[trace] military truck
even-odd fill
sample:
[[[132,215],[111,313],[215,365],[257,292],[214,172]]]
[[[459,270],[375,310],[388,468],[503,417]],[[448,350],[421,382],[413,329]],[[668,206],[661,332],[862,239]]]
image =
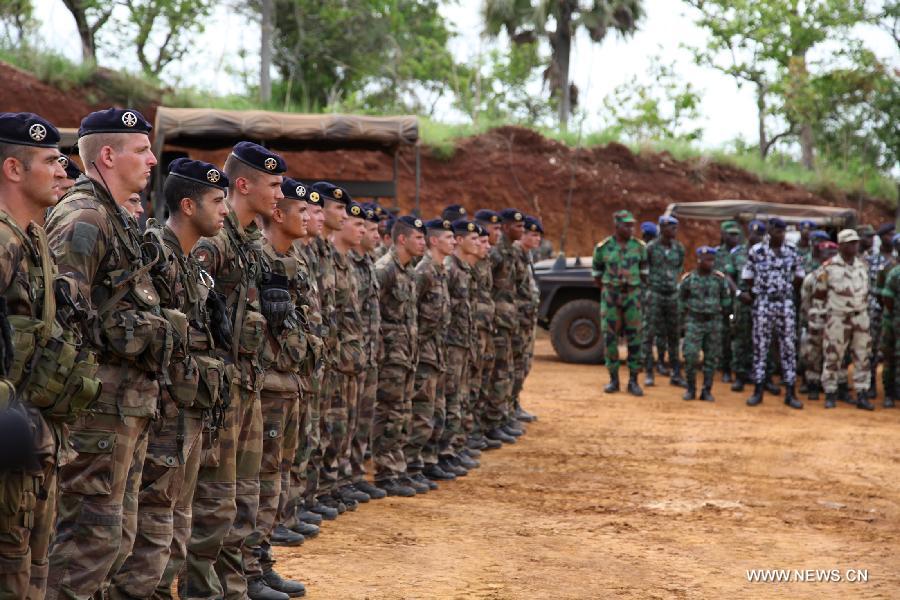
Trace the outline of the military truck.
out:
[[[600,364],[603,360],[604,348],[600,326],[600,292],[595,286],[591,271],[592,257],[566,257],[561,255],[555,259],[548,259],[535,264],[534,270],[541,297],[538,315],[538,325],[549,331],[552,345],[558,357],[565,362],[591,364]],[[716,200],[705,202],[675,203],[669,205],[664,214],[687,220],[695,219],[724,221],[731,218],[746,223],[753,219],[765,220],[777,216],[794,225],[803,220],[810,220],[833,233],[839,229],[856,225],[856,212],[850,208],[803,205],[795,205],[739,200]]]

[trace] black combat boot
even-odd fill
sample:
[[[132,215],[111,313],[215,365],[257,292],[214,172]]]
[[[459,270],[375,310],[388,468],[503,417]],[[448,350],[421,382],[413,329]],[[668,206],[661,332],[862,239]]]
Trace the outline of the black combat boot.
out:
[[[538,420],[537,416],[527,411],[520,406],[517,406],[515,415],[518,420],[526,423],[530,423]]]
[[[663,359],[661,357],[656,364],[656,372],[664,376],[670,376],[670,369],[666,365]]]
[[[304,536],[304,538],[312,538],[318,535],[320,531],[319,527],[313,524],[298,520],[295,524],[289,527],[289,529]],[[272,543],[274,545],[274,537]]]
[[[820,386],[818,382],[810,382],[807,384],[808,392],[808,396],[809,400],[814,401],[819,400]]]
[[[430,486],[426,483],[415,480],[411,476],[407,475],[399,477],[398,480],[399,484],[413,489],[418,494],[424,494],[430,491]]]
[[[856,404],[857,408],[870,411],[874,410],[874,406],[871,402],[867,391],[860,391],[857,395],[857,400]]]
[[[781,391],[780,386],[774,383],[771,378],[767,378],[764,383],[765,391],[773,395],[780,395]]]
[[[422,473],[416,473],[410,477],[412,481],[422,484],[426,485],[431,490],[437,490],[439,486],[436,482],[428,478]]]
[[[763,400],[763,395],[764,387],[762,383],[755,383],[754,386],[754,391],[750,398],[747,399],[746,404],[749,406],[755,406],[761,404]]]
[[[628,393],[634,396],[639,397],[644,396],[643,391],[639,385],[637,381],[637,371],[630,372],[627,388]]]
[[[620,386],[619,379],[617,371],[610,371],[610,381],[604,389],[604,393],[615,393],[620,391]]]
[[[456,479],[456,474],[444,470],[436,463],[434,464],[427,464],[423,472],[426,477],[432,480],[439,481],[451,481]]]
[[[272,563],[263,563],[263,582],[270,588],[285,594],[291,598],[296,598],[305,596],[305,586],[299,582],[285,579],[274,570]]]
[[[293,530],[288,528],[282,524],[277,524],[273,530],[270,537],[270,543],[275,546],[284,546],[288,547],[299,546],[303,544],[305,539],[304,535],[300,534]]]
[[[686,390],[682,397],[685,400],[695,400],[696,396],[696,373],[688,373],[686,381]]]
[[[895,399],[894,386],[895,385],[891,384],[885,387],[885,396],[883,404],[884,408],[894,408],[895,404]]]
[[[798,388],[798,393],[802,395],[803,394],[808,394],[809,392],[809,383],[804,376],[802,380],[803,381]],[[800,374],[798,374],[798,377],[800,377]]]
[[[672,373],[670,379],[670,384],[680,387],[687,387],[687,382],[681,372],[681,366],[679,362],[673,359],[672,364]]]
[[[365,480],[361,480],[353,484],[356,489],[368,495],[373,500],[386,498],[386,495],[384,491]]]
[[[723,373],[722,377],[722,381],[725,383],[731,383],[733,380],[732,374],[730,369],[729,368],[725,368],[722,372]]]
[[[832,392],[825,392],[825,398],[824,407],[827,409],[831,409],[836,407],[836,403],[837,397],[836,393]]]
[[[291,597],[287,594],[273,589],[266,584],[262,577],[247,580],[247,596],[252,600],[287,600]]]
[[[740,392],[744,390],[746,379],[745,375],[740,373],[735,373],[734,381],[730,387],[731,391]]]
[[[644,385],[649,387],[655,385],[654,368],[654,364],[652,360],[648,360],[645,366],[646,372],[645,374]]]
[[[500,427],[493,429],[489,430],[486,434],[486,438],[492,440],[496,440],[507,444],[516,443],[516,438],[508,434]]]
[[[850,394],[848,385],[845,381],[844,383],[838,383],[837,394],[837,399],[842,402],[853,404]]]
[[[711,392],[711,388],[713,384],[713,375],[704,374],[703,388],[702,388],[700,396],[700,400],[710,402],[714,402],[715,400]]]
[[[792,383],[785,386],[786,391],[785,396],[784,403],[792,408],[797,409],[803,409],[803,403],[797,399],[795,393],[795,385]]]
[[[385,491],[388,496],[410,497],[414,497],[417,493],[415,489],[404,485],[397,479],[387,479],[389,480],[377,481],[376,480],[375,485]]]

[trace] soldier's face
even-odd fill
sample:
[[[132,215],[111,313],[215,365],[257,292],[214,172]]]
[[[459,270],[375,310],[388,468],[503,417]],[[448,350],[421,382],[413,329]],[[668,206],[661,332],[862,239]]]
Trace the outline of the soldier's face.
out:
[[[60,195],[61,186],[66,176],[65,171],[58,159],[60,153],[54,148],[33,148],[28,150],[30,161],[28,165],[14,158],[7,159],[15,169],[15,176],[21,183],[23,195],[38,208],[47,208],[55,205]]]
[[[776,244],[782,243],[784,241],[786,232],[784,228],[778,227],[774,227],[770,230],[769,234],[772,241],[776,242]]]
[[[421,256],[425,253],[426,244],[425,235],[417,230],[412,230],[405,236],[403,236],[404,242],[404,249],[413,257]]]
[[[488,231],[488,235],[489,245],[493,246],[497,244],[500,238],[502,231],[501,225],[497,223],[485,225]]]
[[[715,255],[704,254],[698,258],[698,266],[699,270],[705,273],[712,271],[714,265],[715,259]]]
[[[863,251],[867,251],[872,248],[873,244],[874,236],[870,234],[861,234],[860,237],[859,246]]]
[[[61,199],[70,188],[74,186],[76,180],[65,177],[62,181],[57,192],[57,198]]]
[[[853,241],[849,242],[845,242],[839,245],[839,249],[842,256],[847,259],[850,260],[854,259],[858,254],[859,252],[860,245],[858,241]]]
[[[362,249],[366,252],[372,251],[378,247],[381,238],[378,229],[378,224],[376,223],[367,221],[365,225],[365,233],[360,244]]]
[[[736,246],[740,241],[740,233],[733,231],[729,231],[725,233],[725,240],[727,245],[731,247]],[[782,240],[784,235],[782,230]]]
[[[474,232],[473,233],[469,233],[460,236],[456,236],[459,250],[463,253],[469,255],[479,256],[480,246],[481,248],[480,236]]]
[[[456,240],[454,234],[450,231],[441,231],[439,234],[430,236],[432,247],[436,248],[441,254],[448,255],[452,254],[456,246]]]
[[[146,187],[150,179],[152,168],[158,163],[152,151],[149,138],[146,134],[134,133],[127,134],[118,134],[123,136],[124,140],[120,149],[112,151],[113,167],[127,187],[129,192],[139,193]]]
[[[140,195],[135,193],[130,195],[123,205],[123,208],[137,220],[143,215],[144,209]]]
[[[249,188],[248,198],[250,199],[252,208],[257,214],[270,217],[280,200],[284,199],[284,195],[281,189],[281,185],[283,180],[283,176],[264,173],[260,172],[255,178]]]
[[[210,189],[197,200],[191,202],[189,219],[201,236],[208,237],[214,236],[223,228],[225,219],[229,212],[225,199],[225,193],[220,190]]]
[[[488,256],[491,246],[489,239],[489,236],[479,236],[479,245],[478,258],[483,259]]]
[[[513,222],[511,223],[507,223],[503,225],[503,231],[510,241],[516,241],[521,239],[525,231],[523,222]]]
[[[365,234],[365,219],[357,217],[348,217],[342,225],[340,235],[345,244],[351,247],[355,247],[360,244]]]
[[[892,248],[892,242],[893,232],[889,232],[884,234],[880,236],[881,248]]]
[[[541,243],[542,236],[540,232],[532,231],[527,231],[523,237],[523,246],[528,250],[535,249],[539,247]]]
[[[678,225],[676,224],[667,224],[662,226],[660,230],[663,237],[667,239],[673,239],[676,237]]]
[[[323,207],[316,205],[308,204],[307,209],[307,214],[309,219],[307,225],[308,235],[314,236],[318,236],[322,234],[325,218]]]
[[[615,227],[615,232],[617,237],[628,238],[632,237],[634,229],[634,222],[616,222]]]
[[[342,229],[344,222],[347,218],[346,209],[344,205],[340,203],[328,200],[326,200],[324,209],[325,217],[325,224],[327,228],[337,232]]]
[[[309,221],[307,203],[300,201],[291,201],[288,203],[282,203],[281,208],[275,209],[281,211],[282,215],[281,227],[286,236],[292,239],[298,239],[306,236],[308,232],[308,225]]]

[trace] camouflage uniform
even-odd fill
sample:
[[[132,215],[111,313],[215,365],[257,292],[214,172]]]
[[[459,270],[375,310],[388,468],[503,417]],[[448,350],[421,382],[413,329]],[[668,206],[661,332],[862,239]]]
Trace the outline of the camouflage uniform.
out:
[[[254,223],[243,229],[232,211],[226,219],[224,227],[216,237],[200,239],[193,252],[201,267],[213,277],[216,291],[223,295],[233,323],[231,354],[219,353],[226,364],[226,380],[230,382],[230,404],[225,412],[223,427],[215,443],[208,450],[204,448],[193,508],[194,514],[186,575],[186,597],[209,597],[242,598],[246,593],[246,580],[243,573],[244,558],[248,558],[252,550],[244,544],[254,531],[260,491],[259,474],[262,459],[263,425],[259,392],[264,382],[260,354],[265,341],[266,323],[259,306],[259,288],[265,263],[261,248],[259,228]]]
[[[741,302],[733,302],[733,308],[734,319],[731,328],[731,369],[739,381],[749,381],[752,368],[753,355],[752,336],[752,310],[750,306]],[[732,249],[726,267],[726,273],[743,293],[749,292],[749,284],[741,278],[741,273],[747,260],[749,250],[746,244],[741,244]]]
[[[896,399],[896,393],[900,388],[900,369],[897,369],[896,357],[900,356],[900,334],[897,329],[900,325],[900,308],[898,304],[900,297],[900,265],[896,265],[889,271],[881,289],[883,297],[891,299],[893,304],[893,310],[885,310],[883,316],[883,325],[882,346],[886,351],[883,376],[885,384],[886,396],[890,390]]]
[[[865,260],[868,266],[869,284],[868,310],[870,322],[870,335],[872,343],[872,354],[870,362],[870,381],[874,384],[878,361],[878,352],[881,347],[880,337],[882,329],[883,309],[880,299],[881,291],[878,281],[883,271],[891,265],[893,255],[886,255],[874,249],[865,255]]]
[[[50,553],[49,597],[85,597],[97,592],[114,566],[119,565],[130,552],[136,526],[138,493],[150,419],[156,417],[161,369],[165,365],[172,338],[170,325],[160,316],[159,299],[144,265],[136,222],[114,202],[104,187],[83,176],[50,214],[47,229],[60,273],[74,278],[81,293],[99,314],[93,324],[90,345],[97,352],[102,390],[92,412],[79,418],[70,429],[71,454],[59,473],[60,487],[56,539]]]
[[[723,323],[722,332],[722,344],[723,352],[719,367],[725,370],[729,370],[733,361],[732,350],[731,328],[730,315],[726,313],[722,318]],[[731,249],[727,245],[723,243],[716,248],[716,254],[713,269],[726,274],[730,259]]]
[[[445,413],[443,428],[440,432],[438,453],[440,458],[449,458],[456,455],[465,448],[466,438],[463,422],[468,394],[468,382],[470,354],[474,346],[474,324],[472,310],[473,298],[472,279],[472,267],[456,255],[450,255],[446,260],[448,293],[450,305],[450,317],[449,324],[445,331],[445,341],[447,345],[447,366],[444,385]],[[436,426],[435,435],[440,431]]]
[[[417,345],[417,312],[415,292],[415,276],[411,265],[401,265],[397,256],[397,252],[393,247],[376,262],[376,272],[379,286],[380,329],[382,342],[379,353],[379,367],[377,395],[372,435],[372,451],[376,483],[406,476],[406,460],[403,450],[409,429],[413,380],[418,358]]]
[[[895,340],[892,311],[889,311],[883,302],[884,298],[889,297],[887,291],[887,281],[890,273],[897,264],[897,258],[891,257],[878,275],[876,283],[877,289],[882,305],[882,319],[879,337],[879,347],[875,347],[873,342],[873,356],[880,350],[882,365],[882,380],[886,398],[894,398],[896,394],[895,380],[896,364],[894,350]]]
[[[678,279],[683,270],[685,258],[685,247],[676,239],[668,246],[659,238],[649,243],[646,247],[649,274],[648,275],[650,304],[644,307],[645,314],[650,313],[649,320],[652,324],[650,332],[645,332],[645,342],[653,344],[646,338],[656,337],[660,361],[667,350],[673,369],[679,369],[679,340],[680,326],[678,318]],[[649,371],[652,365],[653,357],[652,353],[643,356]]]
[[[601,324],[605,347],[606,364],[611,374],[617,375],[619,364],[618,340],[620,334],[625,336],[628,350],[628,368],[634,374],[641,368],[641,290],[642,275],[646,275],[648,260],[646,246],[642,241],[632,237],[622,246],[612,235],[598,244],[594,251],[592,267],[592,276],[601,279],[602,284],[601,303]]]
[[[476,327],[476,338],[477,346],[470,379],[470,396],[474,419],[473,432],[484,434],[486,428],[486,409],[491,391],[491,377],[493,372],[494,358],[493,333],[494,329],[494,303],[492,295],[493,282],[490,259],[486,258],[477,262],[472,269],[472,282],[474,293],[473,317]]]
[[[512,394],[514,410],[513,417],[519,406],[519,398],[527,373],[530,369],[530,362],[533,351],[534,337],[539,299],[536,301],[534,292],[535,284],[532,272],[531,255],[520,247],[516,246],[519,261],[516,270],[517,277],[516,296],[516,304],[518,319],[518,327],[513,337],[514,361],[514,376]],[[473,291],[473,304],[476,299]],[[473,355],[475,347],[473,342]]]
[[[157,247],[160,259],[153,271],[153,282],[160,295],[160,306],[186,314],[189,324],[188,339],[183,341],[183,348],[173,354],[169,373],[173,383],[163,388],[160,420],[151,427],[138,500],[138,527],[132,553],[113,576],[109,594],[111,598],[150,597],[157,589],[157,595],[169,593],[174,580],[163,577],[165,571],[174,576],[175,569],[167,570],[167,563],[172,560],[180,568],[184,564],[187,541],[190,534],[191,507],[199,469],[204,425],[209,425],[209,406],[202,406],[197,397],[201,368],[209,402],[217,402],[224,372],[224,362],[211,357],[214,351],[206,305],[211,280],[204,279],[196,259],[184,253],[176,234],[168,227],[149,220],[145,239]]]
[[[838,384],[838,374],[842,367],[842,362],[848,349],[854,366],[854,387],[857,392],[867,391],[870,384],[869,360],[872,344],[868,311],[869,275],[864,260],[857,257],[852,264],[847,264],[839,253],[825,263],[816,281],[816,291],[827,293],[825,307],[827,312],[824,333],[824,363],[822,375],[822,384],[826,393],[836,393]]]
[[[518,327],[515,302],[516,280],[516,249],[506,236],[502,236],[496,246],[491,249],[490,257],[493,287],[492,296],[494,303],[494,333],[493,337],[494,363],[490,380],[491,387],[485,412],[485,430],[491,430],[502,426],[513,417],[510,413],[512,398],[513,372],[513,359],[512,338]]]
[[[358,381],[358,396],[354,434],[351,443],[350,467],[353,484],[365,480],[365,457],[370,444],[375,407],[378,381],[378,350],[380,339],[379,289],[373,257],[368,254],[361,254],[351,251],[350,257],[356,272],[358,284],[360,311],[362,321],[363,351],[363,360],[365,367],[360,371]]]
[[[678,298],[685,325],[684,353],[686,376],[689,383],[695,381],[696,372],[700,364],[700,353],[703,352],[703,369],[704,381],[711,381],[715,370],[720,366],[722,345],[721,341],[722,325],[720,315],[730,307],[731,301],[730,290],[724,274],[717,270],[705,275],[695,270],[686,275],[678,287]]]
[[[798,311],[798,319],[802,324],[800,359],[805,368],[805,376],[808,383],[818,386],[821,380],[823,361],[823,343],[825,323],[827,311],[824,301],[814,297],[817,278],[822,273],[821,264],[810,262],[809,266],[814,267],[806,275],[801,285],[800,298],[800,307]],[[847,373],[842,370],[842,374]]]
[[[418,324],[418,339],[419,357],[414,379],[409,434],[404,451],[406,457],[408,474],[414,475],[422,472],[426,464],[437,463],[437,454],[433,444],[429,444],[433,434],[441,435],[445,422],[444,387],[444,374],[447,369],[445,335],[450,325],[450,300],[448,286],[448,271],[443,263],[435,262],[430,253],[426,253],[415,269]],[[427,446],[432,446],[430,453]]]

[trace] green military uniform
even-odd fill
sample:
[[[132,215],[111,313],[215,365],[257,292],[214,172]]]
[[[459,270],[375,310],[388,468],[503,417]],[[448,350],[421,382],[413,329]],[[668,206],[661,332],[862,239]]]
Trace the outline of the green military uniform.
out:
[[[679,358],[679,346],[680,324],[678,318],[678,298],[677,293],[678,279],[683,270],[685,258],[685,247],[676,239],[667,245],[660,237],[647,244],[649,295],[649,305],[644,307],[645,312],[650,314],[649,319],[652,324],[650,330],[656,338],[660,361],[667,350],[673,370],[674,377],[680,369]],[[648,373],[653,367],[653,358],[652,351],[644,358]],[[650,348],[653,340],[649,340]]]
[[[882,347],[885,352],[883,378],[885,389],[885,398],[890,397],[892,401],[887,403],[886,407],[891,407],[896,399],[897,392],[900,388],[900,371],[897,367],[896,361],[900,353],[900,311],[900,264],[891,267],[880,289],[882,298],[889,299],[892,306],[890,310],[886,305],[883,314],[882,337]]]
[[[493,337],[494,363],[490,380],[491,387],[485,412],[485,429],[489,431],[503,426],[511,419],[510,415],[514,365],[513,360],[512,337],[518,327],[515,302],[516,278],[515,246],[506,236],[502,236],[497,244],[491,249],[490,256],[493,286],[492,293],[494,304],[494,332]]]
[[[752,306],[737,301],[733,306],[734,319],[731,330],[731,369],[734,373],[736,382],[746,382],[750,380],[750,374],[752,367]],[[740,291],[749,293],[750,287],[747,280],[742,279],[741,272],[748,259],[748,247],[745,243],[736,247],[730,252],[729,259],[725,267],[725,272],[738,287]]]
[[[888,309],[883,300],[887,295],[887,280],[890,273],[898,263],[896,256],[891,258],[879,272],[876,281],[876,287],[879,298],[882,303],[882,314],[881,333],[879,337],[882,365],[882,380],[885,393],[885,407],[892,407],[897,396],[897,390],[895,386],[896,370],[896,357],[894,353],[895,335],[892,312]],[[877,353],[880,348],[873,348],[873,353]]]
[[[714,373],[722,358],[721,354],[722,342],[721,338],[723,325],[720,316],[730,308],[731,300],[730,289],[724,274],[718,270],[705,275],[695,269],[686,275],[679,285],[678,296],[685,324],[684,355],[689,394],[695,389],[696,373],[700,365],[700,353],[703,352],[704,393],[708,393],[711,387]]]
[[[520,396],[530,364],[533,351],[534,337],[539,300],[534,293],[535,287],[530,253],[516,246],[518,260],[516,268],[517,283],[515,296],[518,319],[518,327],[513,337],[514,359],[514,366],[512,395],[513,403],[513,418],[520,411]]]
[[[722,318],[722,354],[719,368],[726,372],[731,371],[733,358],[732,349],[732,337],[730,316],[727,312]],[[716,254],[713,269],[722,273],[727,273],[730,260],[731,252],[734,248],[729,248],[725,242],[716,247]],[[735,231],[740,232],[740,226],[734,221],[724,221],[721,226],[721,231],[726,233]]]
[[[463,423],[467,404],[470,356],[474,343],[474,336],[472,272],[472,267],[456,255],[451,255],[446,260],[448,284],[450,318],[448,326],[445,331],[445,339],[447,346],[447,368],[444,386],[445,404],[445,414],[444,425],[439,436],[439,457],[444,460],[453,458],[466,447],[466,434]]]
[[[494,357],[493,335],[494,327],[494,303],[492,295],[493,282],[490,258],[485,258],[477,262],[472,269],[472,284],[474,296],[473,317],[476,327],[477,345],[469,385],[472,410],[474,420],[473,430],[477,436],[482,436],[486,429],[486,417],[485,413],[491,391],[491,376],[493,371]]]

